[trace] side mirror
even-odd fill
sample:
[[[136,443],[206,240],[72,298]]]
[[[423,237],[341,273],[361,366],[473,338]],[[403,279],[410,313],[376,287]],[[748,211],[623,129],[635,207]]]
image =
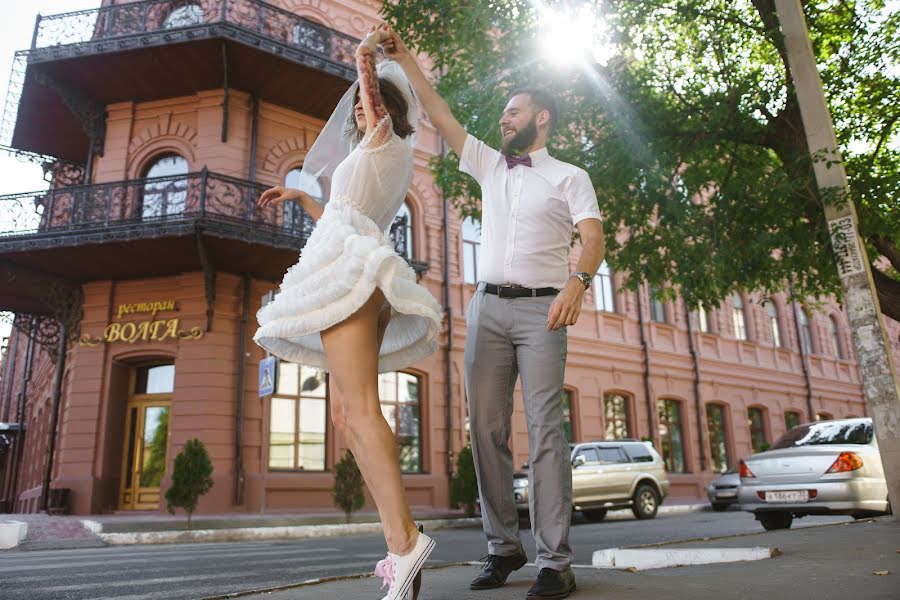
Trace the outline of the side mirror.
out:
[[[583,465],[587,463],[585,455],[581,454],[574,458],[572,462],[573,466],[577,468],[578,467]]]

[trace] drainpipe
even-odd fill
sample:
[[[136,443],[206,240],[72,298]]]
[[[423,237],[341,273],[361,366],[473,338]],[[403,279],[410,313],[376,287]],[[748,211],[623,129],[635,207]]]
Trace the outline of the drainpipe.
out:
[[[26,346],[26,354],[20,390],[18,395],[16,417],[18,427],[11,481],[7,497],[11,510],[15,512],[16,493],[21,462],[21,456],[23,449],[25,433],[24,429],[25,417],[24,411],[27,392],[27,386],[31,376],[34,348],[34,338],[28,334],[28,342]],[[35,331],[37,324],[37,318],[32,316],[30,330]]]
[[[809,422],[814,422],[816,418],[812,400],[813,394],[808,365],[808,359],[799,323],[799,311],[803,309],[793,301],[794,293],[793,283],[789,281],[788,288],[791,299],[791,304],[794,314],[794,321],[795,329],[798,341],[798,345],[801,358],[801,363],[806,389],[806,395],[808,415]]]
[[[693,365],[694,375],[693,387],[696,413],[697,428],[697,436],[699,447],[700,468],[701,472],[707,470],[706,448],[703,435],[702,416],[702,405],[700,387],[700,370],[698,357],[694,338],[690,312],[686,303],[685,309],[689,347]]]
[[[39,505],[39,511],[47,511],[49,500],[50,482],[52,474],[53,462],[57,438],[58,421],[61,395],[61,389],[66,359],[68,330],[65,323],[61,323],[56,364],[56,371],[53,384],[52,401],[48,438],[47,454],[45,462],[45,468]]]
[[[648,343],[646,338],[642,305],[641,285],[639,284],[636,289],[637,307],[640,336],[640,342],[642,347],[643,359],[643,384],[645,395],[647,411],[649,436],[651,442],[656,447],[656,438],[654,414],[650,388],[650,373],[649,350]]]
[[[447,343],[445,351],[445,391],[446,413],[446,472],[449,486],[453,473],[453,425],[452,368],[451,364],[453,344],[453,314],[450,302],[449,254],[450,250],[449,223],[449,208],[446,198],[443,203],[443,267],[443,302],[447,317]],[[441,157],[446,157],[446,143],[441,137]]]
[[[235,421],[235,479],[233,501],[234,506],[244,504],[245,481],[243,462],[243,432],[246,368],[248,321],[250,302],[251,281],[250,276],[245,274],[243,278],[242,314],[239,331],[239,349],[236,400]]]

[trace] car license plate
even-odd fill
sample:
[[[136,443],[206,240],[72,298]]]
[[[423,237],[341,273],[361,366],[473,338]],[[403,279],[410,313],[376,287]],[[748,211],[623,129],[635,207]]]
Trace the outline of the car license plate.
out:
[[[717,498],[733,498],[737,496],[736,490],[720,490],[716,492]]]
[[[765,492],[765,501],[771,503],[804,503],[809,501],[809,492],[806,490],[797,490],[795,491],[769,491]]]

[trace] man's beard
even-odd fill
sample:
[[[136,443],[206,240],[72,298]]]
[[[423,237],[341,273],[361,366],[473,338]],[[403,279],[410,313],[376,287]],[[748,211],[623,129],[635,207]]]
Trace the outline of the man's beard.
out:
[[[511,137],[505,140],[502,145],[502,150],[504,154],[511,154],[515,155],[519,154],[535,142],[537,135],[536,119],[532,119],[525,127],[519,130]]]

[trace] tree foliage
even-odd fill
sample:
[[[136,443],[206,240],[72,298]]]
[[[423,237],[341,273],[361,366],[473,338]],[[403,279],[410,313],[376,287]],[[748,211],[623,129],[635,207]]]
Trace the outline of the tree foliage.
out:
[[[334,504],[345,513],[346,522],[349,523],[352,513],[362,508],[365,502],[365,497],[364,493],[365,485],[362,475],[351,451],[347,450],[342,458],[335,466],[333,496]]]
[[[412,46],[432,59],[440,79],[438,88],[468,131],[497,148],[499,141],[498,119],[509,90],[525,84],[540,84],[556,92],[564,111],[550,149],[557,157],[584,167],[591,175],[605,219],[610,267],[628,274],[632,287],[642,279],[683,296],[690,305],[715,305],[734,290],[777,291],[792,283],[799,297],[840,293],[822,204],[843,199],[817,190],[811,166],[819,153],[809,153],[772,0],[594,0],[616,49],[613,60],[566,69],[549,64],[540,56],[542,6],[556,11],[563,3],[556,0],[410,0],[385,4],[385,13]],[[805,0],[804,7],[859,216],[861,233],[874,260],[884,256],[893,267],[875,274],[883,312],[900,321],[900,284],[893,269],[900,269],[898,197],[900,190],[900,84],[900,14],[895,3],[882,0]],[[452,154],[433,163],[438,185],[465,215],[479,216],[480,190],[473,180],[457,171],[458,159]]]
[[[192,438],[186,443],[183,449],[175,458],[171,485],[165,494],[168,510],[171,514],[175,514],[175,508],[183,508],[188,515],[188,528],[190,528],[192,515],[196,509],[200,496],[206,494],[213,485],[211,477],[213,466],[204,444],[198,438]]]
[[[460,450],[457,459],[456,471],[452,476],[450,488],[450,496],[451,504],[455,506],[462,506],[468,516],[474,515],[476,499],[478,495],[478,487],[473,454],[471,445],[468,444]]]

